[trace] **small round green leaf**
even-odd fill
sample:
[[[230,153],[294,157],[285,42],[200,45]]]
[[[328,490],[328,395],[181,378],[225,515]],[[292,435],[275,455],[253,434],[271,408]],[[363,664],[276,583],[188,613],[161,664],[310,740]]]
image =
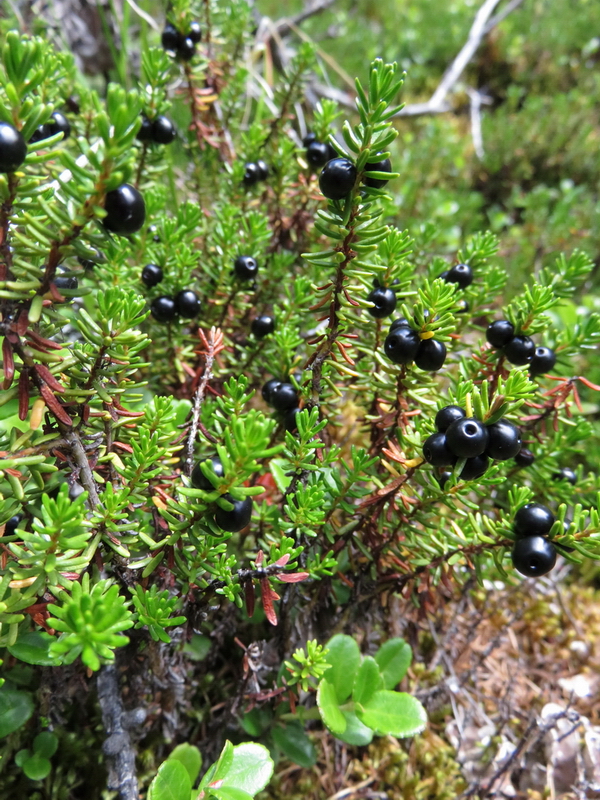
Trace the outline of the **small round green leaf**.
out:
[[[30,758],[26,760],[22,766],[25,775],[32,780],[41,780],[48,776],[51,770],[51,764],[49,760],[36,753],[34,753]]]
[[[366,656],[358,668],[354,682],[352,696],[355,703],[362,704],[366,703],[373,695],[377,691],[383,688],[383,683],[379,668],[374,658]]]
[[[187,771],[192,785],[193,786],[199,775],[202,763],[202,757],[198,748],[187,743],[182,743],[176,747],[170,754],[168,758],[181,762]]]
[[[427,717],[425,709],[417,699],[406,693],[400,693],[386,690],[382,690],[375,693],[368,703],[361,708],[357,709],[357,716],[364,724],[381,734],[389,734],[399,737],[406,737],[415,735],[424,729],[427,721]]]
[[[272,736],[275,743],[284,754],[298,765],[307,768],[312,767],[316,762],[317,757],[314,746],[305,732],[301,724],[291,722],[284,727],[280,726],[273,727]]]
[[[406,673],[410,665],[412,658],[412,651],[410,646],[401,638],[393,638],[384,643],[375,655],[375,659],[383,677],[384,685],[386,689],[393,689],[402,679]]]
[[[347,710],[342,710],[342,713],[347,723],[347,727],[343,734],[337,734],[338,738],[351,745],[360,746],[368,745],[372,741],[374,733],[371,729],[363,724],[358,718],[355,712]]]
[[[327,655],[327,661],[332,667],[325,673],[328,682],[334,687],[338,702],[342,703],[349,697],[352,692],[355,676],[361,660],[361,654],[357,643],[352,637],[342,634],[338,634],[330,639],[326,646],[329,651]]]
[[[160,767],[156,776],[149,787],[148,800],[190,800],[192,786],[188,772],[184,765],[180,761],[167,759]]]
[[[274,764],[266,747],[256,743],[247,742],[233,748],[233,758],[220,786],[238,788],[253,796],[265,787],[272,776]]]
[[[33,742],[33,749],[36,754],[49,759],[55,754],[58,746],[58,739],[51,731],[43,731],[36,736]]]
[[[0,690],[0,738],[6,736],[22,727],[32,715],[34,706],[30,693],[20,691],[7,688],[4,685]]]
[[[324,678],[320,681],[317,693],[317,703],[321,717],[325,725],[335,734],[340,734],[345,731],[347,723],[340,709],[335,689],[329,682]]]
[[[16,658],[28,664],[43,666],[55,666],[60,663],[60,660],[49,655],[49,648],[51,643],[55,641],[56,638],[44,632],[31,632],[20,635],[15,643],[8,647],[9,652]]]

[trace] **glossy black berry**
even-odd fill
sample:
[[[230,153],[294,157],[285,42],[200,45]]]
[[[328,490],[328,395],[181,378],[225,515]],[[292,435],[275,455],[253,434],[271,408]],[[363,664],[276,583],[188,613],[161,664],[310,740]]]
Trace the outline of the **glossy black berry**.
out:
[[[314,168],[321,168],[331,159],[329,144],[321,142],[314,141],[306,148],[306,157],[309,164]]]
[[[158,264],[147,264],[143,269],[141,273],[141,280],[147,287],[152,288],[163,280],[163,270]]]
[[[152,141],[152,133],[153,123],[146,117],[142,117],[142,123],[136,137],[139,141],[146,142]]]
[[[375,318],[383,318],[391,315],[394,311],[397,304],[397,300],[395,292],[390,288],[380,286],[373,289],[368,296],[367,300],[375,305],[367,309],[368,313]]]
[[[466,417],[466,412],[460,407],[456,405],[448,405],[439,410],[436,414],[435,419],[435,423],[436,427],[439,432],[445,432],[452,423]]]
[[[161,37],[161,42],[164,49],[171,51],[176,51],[178,48],[182,39],[181,35],[174,25],[167,23],[164,28]]]
[[[214,491],[214,484],[205,476],[201,469],[200,464],[210,463],[215,474],[219,478],[224,476],[224,469],[219,457],[213,457],[195,465],[191,475],[191,482],[194,487],[206,491]]]
[[[427,462],[435,466],[448,466],[453,465],[456,461],[456,457],[449,449],[446,442],[446,437],[444,433],[434,433],[427,438],[423,444],[423,456]]]
[[[489,438],[486,452],[491,458],[503,461],[514,457],[521,451],[521,436],[519,428],[507,420],[502,419],[497,422],[487,426],[488,434]]]
[[[284,423],[285,429],[291,433],[297,432],[297,422],[296,418],[301,409],[298,407],[294,407],[285,412],[284,419]]]
[[[537,503],[528,503],[520,508],[515,514],[514,525],[514,529],[517,534],[524,537],[539,536],[545,536],[549,532],[553,525],[555,520],[554,514],[544,505]]]
[[[191,21],[187,34],[187,37],[192,40],[193,43],[196,44],[200,42],[202,37],[202,30],[199,21]]]
[[[535,345],[532,339],[527,336],[516,336],[503,347],[503,352],[508,361],[514,365],[521,366],[530,362],[535,352]]]
[[[392,173],[392,168],[390,159],[387,158],[377,162],[368,162],[365,168],[365,171],[370,171],[385,172]],[[365,177],[364,180],[365,185],[374,188],[383,188],[388,183],[388,179],[383,179],[369,178]]]
[[[103,221],[105,228],[114,233],[126,235],[134,233],[141,229],[144,223],[146,214],[144,198],[136,188],[129,184],[123,184],[117,188],[107,193],[105,198],[104,207],[107,213]]]
[[[273,378],[266,382],[261,389],[261,393],[264,400],[269,404],[271,404],[271,398],[274,388],[283,383],[278,379]]]
[[[173,142],[177,135],[175,127],[169,118],[163,115],[159,115],[152,121],[152,138],[155,143],[166,145]]]
[[[243,180],[244,186],[251,186],[258,182],[260,178],[260,172],[257,163],[253,162],[247,162],[245,165]]]
[[[566,467],[565,468],[561,468],[559,472],[554,474],[553,477],[554,480],[564,480],[568,481],[571,485],[575,485],[577,482],[577,476],[574,470],[570,468]]]
[[[408,364],[413,361],[417,353],[421,341],[416,331],[408,327],[401,326],[389,333],[384,343],[384,351],[386,355],[393,363],[400,364]]]
[[[433,372],[439,370],[443,365],[445,361],[447,353],[446,348],[444,343],[431,338],[432,339],[421,340],[414,361],[415,365],[422,370]]]
[[[455,314],[462,314],[470,312],[470,305],[466,300],[462,299],[457,302],[457,308]]]
[[[154,319],[160,322],[169,322],[176,318],[177,314],[177,308],[174,298],[167,296],[160,296],[152,301],[150,309]]]
[[[285,382],[281,382],[272,388],[270,395],[270,404],[278,411],[286,411],[291,408],[296,407],[298,403],[298,396],[297,391],[291,383]]]
[[[529,449],[525,448],[521,448],[521,450],[515,455],[514,459],[517,466],[522,467],[526,467],[530,466],[534,463],[535,459],[534,455]]]
[[[535,351],[529,363],[529,371],[532,376],[549,372],[553,368],[556,363],[556,354],[552,349],[543,346],[535,347]]]
[[[196,47],[194,41],[189,37],[183,37],[180,41],[176,51],[177,56],[183,61],[187,61],[191,60],[194,56],[196,52]]]
[[[256,259],[250,256],[241,255],[236,258],[234,265],[234,272],[237,277],[242,280],[249,280],[256,277],[258,270],[258,265]]]
[[[70,137],[71,126],[65,115],[58,111],[55,111],[51,116],[48,126],[51,137],[59,132],[63,132],[63,139]]]
[[[158,234],[158,229],[156,225],[152,224],[147,228],[147,232],[152,235],[153,242],[157,242],[157,243],[161,241],[160,237]]]
[[[478,420],[473,418],[464,418],[456,421],[451,424],[446,431],[446,435],[448,446],[455,455],[461,458],[471,458],[483,454],[488,444],[488,432],[486,426]]]
[[[452,477],[452,473],[448,471],[444,470],[437,476],[437,480],[441,489],[443,489],[448,480]]]
[[[267,163],[263,159],[259,159],[256,163],[257,172],[259,181],[263,181],[267,179],[269,174],[269,169]]]
[[[187,289],[181,291],[175,296],[175,300],[177,311],[181,317],[190,318],[197,316],[200,311],[201,303],[197,294],[193,290]]]
[[[36,128],[29,140],[29,143],[32,144],[48,139],[50,136],[50,132],[49,125],[43,124]]]
[[[462,289],[466,288],[472,283],[474,278],[472,268],[466,264],[457,264],[448,270],[444,280],[449,283],[455,283]]]
[[[399,328],[406,327],[410,327],[409,321],[405,317],[401,317],[394,320],[391,324],[389,330],[389,334]]]
[[[23,518],[21,514],[17,514],[10,518],[5,524],[5,528],[4,535],[10,535],[14,534],[16,530]]]
[[[351,191],[355,184],[357,176],[357,171],[355,166],[349,159],[337,157],[327,162],[322,171],[319,178],[319,186],[322,193],[326,198],[333,200],[340,200],[346,197]]]
[[[230,532],[237,532],[243,529],[250,523],[252,512],[252,499],[249,497],[243,500],[234,500],[228,493],[223,497],[233,504],[233,509],[227,511],[218,506],[215,515],[215,522],[221,529]]]
[[[64,289],[69,290],[76,290],[78,287],[78,281],[77,277],[73,276],[59,276],[55,277],[53,283],[60,292]]]
[[[545,575],[552,570],[556,563],[557,553],[553,543],[541,536],[531,536],[516,541],[512,551],[512,564],[518,572],[527,577],[537,577]]]
[[[504,347],[514,338],[514,326],[510,321],[501,319],[493,322],[489,325],[486,331],[486,338],[489,344],[498,349]]]
[[[21,133],[13,126],[5,122],[0,122],[0,173],[8,173],[17,170],[23,163],[27,154],[27,145]]]
[[[477,456],[467,459],[463,468],[460,473],[460,478],[463,480],[474,480],[482,476],[488,470],[490,459],[485,453]]]
[[[251,332],[258,338],[262,338],[274,332],[275,328],[275,320],[272,316],[264,314],[253,319],[251,325]]]
[[[303,146],[306,148],[311,144],[316,141],[316,134],[313,132],[308,132],[302,141]]]

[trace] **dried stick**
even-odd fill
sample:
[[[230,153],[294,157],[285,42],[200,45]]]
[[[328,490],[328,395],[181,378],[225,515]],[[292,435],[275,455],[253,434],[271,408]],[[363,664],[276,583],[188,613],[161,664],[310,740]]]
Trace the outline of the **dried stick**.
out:
[[[120,693],[117,671],[114,665],[105,665],[100,670],[97,680],[97,689],[103,724],[108,735],[103,745],[103,751],[106,757],[108,770],[108,776],[107,785],[109,789],[118,791],[121,800],[139,800],[138,786],[135,765],[135,754],[128,731],[124,724],[124,710]]]
[[[192,472],[194,459],[194,447],[199,425],[200,412],[209,381],[213,378],[212,370],[215,357],[223,347],[223,335],[219,329],[212,327],[207,337],[201,329],[199,333],[205,348],[204,352],[205,362],[204,370],[195,395],[191,423],[186,445],[185,473],[189,476]]]

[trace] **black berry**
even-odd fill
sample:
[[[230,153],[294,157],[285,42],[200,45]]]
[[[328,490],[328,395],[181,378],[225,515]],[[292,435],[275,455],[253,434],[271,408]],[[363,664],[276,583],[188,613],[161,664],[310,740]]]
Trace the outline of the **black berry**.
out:
[[[179,315],[185,318],[193,318],[200,312],[201,304],[199,297],[195,292],[189,289],[186,289],[179,292],[174,298]]]
[[[553,543],[541,536],[531,536],[516,541],[512,551],[512,564],[518,572],[527,577],[537,577],[545,575],[552,570],[556,563],[557,553]]]
[[[10,518],[8,520],[5,524],[5,528],[4,535],[10,535],[14,534],[16,530],[23,518],[21,514],[17,514]]]
[[[284,421],[285,429],[291,433],[295,432],[297,429],[297,422],[296,418],[301,409],[298,407],[294,407],[285,412]]]
[[[529,364],[529,371],[532,376],[549,372],[553,368],[556,363],[556,354],[552,349],[542,346],[536,348]]]
[[[267,179],[269,174],[269,169],[267,163],[263,159],[259,159],[256,163],[257,172],[259,181],[263,181]]]
[[[216,476],[220,478],[224,476],[224,469],[219,457],[212,457],[212,458],[195,465],[191,475],[191,482],[194,487],[206,491],[214,491],[214,484],[205,476],[200,467],[201,463],[207,463],[210,461],[213,470]]]
[[[470,266],[466,264],[457,264],[448,270],[444,280],[447,282],[456,284],[462,289],[467,288],[473,281],[473,272]]]
[[[195,45],[201,41],[202,32],[200,24],[198,21],[191,21],[187,34],[187,36]]]
[[[141,280],[147,287],[152,288],[163,280],[163,270],[159,265],[153,264],[147,264],[143,269],[141,275]]]
[[[256,277],[258,270],[258,265],[256,259],[250,256],[241,255],[237,257],[234,263],[234,272],[237,277],[242,280],[249,280]]]
[[[307,161],[312,167],[317,168],[323,167],[331,158],[330,153],[329,145],[322,142],[314,141],[308,145],[306,152]]]
[[[463,468],[460,473],[460,478],[463,480],[473,480],[479,478],[485,473],[489,466],[489,456],[482,454],[477,456],[467,459]]]
[[[147,228],[147,232],[151,234],[154,242],[160,242],[161,240],[159,235],[158,234],[158,230],[157,225],[153,224]]]
[[[452,477],[452,473],[448,471],[443,471],[437,476],[437,480],[441,489],[443,489],[448,480]]]
[[[349,159],[337,157],[327,162],[320,175],[319,180],[320,190],[325,197],[332,200],[340,200],[346,197],[351,191],[355,184],[357,176],[357,171],[355,166]]]
[[[461,314],[468,313],[470,309],[469,303],[466,300],[462,299],[457,302],[458,309],[457,307],[455,314]]]
[[[48,126],[50,135],[52,136],[60,132],[63,132],[63,140],[69,137],[71,130],[71,126],[65,115],[58,111],[54,111],[48,124]]]
[[[489,325],[486,331],[486,340],[495,348],[501,348],[508,344],[514,337],[514,326],[510,321],[501,319],[493,322]]]
[[[13,126],[5,122],[0,122],[0,173],[6,173],[13,172],[19,168],[23,163],[27,154],[27,145],[21,133]]]
[[[393,363],[400,364],[408,364],[412,362],[416,355],[421,341],[416,331],[408,327],[401,326],[389,333],[384,344],[384,350],[386,355]]]
[[[503,347],[503,352],[508,361],[514,365],[521,366],[530,362],[535,352],[535,345],[532,339],[527,336],[516,336]]]
[[[160,322],[169,322],[176,318],[177,314],[177,308],[174,298],[167,296],[161,296],[152,301],[150,309],[153,317]]]
[[[184,61],[188,61],[192,59],[196,52],[196,47],[194,41],[189,37],[185,37],[181,39],[176,51],[177,55],[180,59]]]
[[[78,287],[78,281],[77,277],[73,276],[59,276],[54,278],[54,284],[59,291],[64,289],[69,290],[76,290]]]
[[[252,320],[251,327],[251,332],[258,338],[262,338],[274,332],[275,328],[275,319],[269,315],[262,315]]]
[[[43,124],[36,128],[29,140],[30,145],[49,138],[50,134],[49,125]]]
[[[554,480],[564,480],[568,481],[571,485],[575,485],[577,481],[577,476],[574,470],[570,468],[566,467],[560,470],[559,472],[554,474],[553,477]]]
[[[507,420],[502,419],[497,422],[487,426],[489,439],[486,451],[487,455],[494,459],[503,461],[514,457],[521,451],[521,437],[519,428]]]
[[[142,117],[142,123],[136,137],[139,141],[146,142],[151,142],[153,137],[152,135],[153,123],[146,117]]]
[[[164,28],[161,37],[161,42],[164,49],[171,51],[176,51],[178,48],[182,39],[181,35],[174,25],[167,23]]]
[[[456,461],[456,457],[449,449],[446,442],[446,437],[444,433],[434,433],[427,438],[423,445],[423,455],[426,461],[434,466],[446,466],[453,465]]]
[[[454,421],[446,431],[446,435],[448,446],[455,455],[461,458],[471,458],[483,454],[488,444],[488,432],[486,426],[478,420],[473,418],[465,418]]]
[[[233,509],[227,511],[217,506],[215,517],[215,522],[221,529],[230,532],[238,532],[247,526],[251,520],[252,508],[252,499],[249,497],[243,500],[234,500],[228,493],[223,497],[233,504]]]
[[[155,143],[167,145],[173,142],[177,135],[175,127],[171,121],[165,115],[159,115],[152,121],[152,138]]]
[[[298,405],[298,396],[297,391],[291,383],[285,382],[280,382],[273,387],[270,393],[270,404],[278,411],[285,411]]]
[[[392,173],[392,168],[390,159],[387,158],[378,162],[371,162],[366,164],[365,171],[370,171],[385,172]],[[374,188],[383,188],[388,183],[388,179],[383,179],[369,178],[365,177],[364,180],[365,185]]]
[[[105,228],[114,233],[127,235],[137,232],[144,224],[146,211],[144,199],[142,195],[136,188],[129,184],[123,184],[117,188],[107,193],[105,198],[104,207],[107,213],[103,221]]]
[[[514,529],[517,534],[524,537],[539,536],[545,536],[549,532],[553,525],[555,520],[554,514],[544,505],[537,503],[528,503],[520,508],[515,514],[514,525]]]
[[[260,178],[260,173],[259,168],[257,163],[253,162],[249,162],[245,164],[245,168],[243,180],[244,185],[249,186],[254,185]]]
[[[405,317],[401,317],[396,319],[392,322],[390,326],[389,333],[391,333],[398,328],[405,327],[410,327],[409,321]]]
[[[369,314],[376,318],[383,318],[392,314],[396,308],[397,300],[395,292],[390,288],[379,286],[371,291],[367,298],[368,301],[374,303],[373,307],[367,309]]]
[[[423,370],[433,372],[439,370],[445,362],[447,351],[444,343],[431,338],[426,340],[421,340],[416,354],[414,360],[416,366]]]
[[[534,463],[535,459],[534,455],[529,449],[525,448],[521,448],[521,449],[514,458],[516,464],[520,467],[526,467],[530,466]]]
[[[308,132],[302,141],[303,146],[307,148],[311,144],[316,141],[316,134],[313,132]]]
[[[436,427],[439,432],[445,432],[452,423],[466,417],[466,412],[460,407],[456,405],[448,405],[439,410],[436,414],[435,419],[435,423]]]
[[[266,382],[263,386],[261,392],[263,399],[269,404],[271,404],[271,396],[274,389],[282,383],[280,380],[273,378]]]

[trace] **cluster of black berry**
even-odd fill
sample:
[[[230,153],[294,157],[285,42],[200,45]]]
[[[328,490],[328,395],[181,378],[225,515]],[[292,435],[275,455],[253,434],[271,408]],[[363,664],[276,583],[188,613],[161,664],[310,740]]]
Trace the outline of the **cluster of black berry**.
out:
[[[514,522],[514,531],[517,536],[517,540],[512,551],[512,562],[516,570],[527,577],[538,577],[546,574],[552,570],[556,563],[557,553],[555,547],[547,537],[555,521],[554,514],[545,506],[538,503],[528,503],[517,511]]]
[[[319,177],[319,186],[322,193],[326,198],[333,200],[340,200],[345,198],[353,189],[358,176],[356,166],[348,158],[336,157],[326,162]],[[386,159],[376,162],[366,163],[365,171],[387,172],[391,173],[392,169],[390,160]],[[383,188],[389,181],[382,179],[365,177],[363,181],[365,185],[374,188]]]
[[[148,119],[145,115],[142,119],[142,124],[137,134],[137,139],[143,142],[151,142],[164,145],[172,143],[177,135],[176,128],[170,119],[163,115],[158,115],[152,120]]]
[[[223,530],[230,532],[238,532],[249,524],[252,513],[252,500],[249,496],[243,500],[235,500],[229,493],[222,496],[234,506],[229,512],[217,506],[214,519],[217,525]],[[196,464],[191,475],[191,481],[193,486],[198,489],[209,492],[214,491],[215,487],[209,478],[205,476],[201,468],[201,463],[210,463],[215,476],[221,479],[224,475],[224,469],[222,463],[218,457],[213,457],[206,461]]]
[[[306,158],[311,167],[318,169],[323,167],[329,161],[337,157],[337,153],[331,144],[318,141],[314,133],[310,132],[303,138],[303,144],[306,149]]]
[[[521,436],[518,427],[504,419],[488,425],[472,417],[467,417],[464,409],[455,405],[449,405],[439,410],[434,418],[437,431],[426,439],[423,446],[423,456],[427,462],[437,467],[452,466],[460,459],[466,458],[466,462],[460,474],[461,479],[472,480],[484,474],[488,467],[490,459],[501,461],[516,457],[521,448]],[[444,473],[439,482],[443,485],[451,473]]]
[[[251,325],[251,331],[256,338],[261,339],[275,331],[276,323],[275,319],[272,315],[263,314],[253,319]]]
[[[414,362],[416,366],[423,370],[432,372],[438,370],[443,366],[446,356],[446,348],[444,343],[431,338],[421,338],[418,332],[411,327],[407,319],[403,318],[394,319],[384,343],[384,352],[393,363],[405,365]]]
[[[196,20],[190,23],[189,30],[185,33],[180,32],[173,24],[167,23],[162,33],[161,40],[163,48],[167,51],[174,54],[183,61],[188,61],[192,59],[196,52],[196,44],[201,41],[201,26]]]
[[[486,333],[487,340],[495,349],[499,349],[509,362],[517,366],[529,365],[529,371],[532,376],[545,373],[554,367],[556,360],[556,354],[550,348],[542,346],[536,347],[532,339],[525,335],[515,335],[514,325],[508,320],[502,319],[492,322],[488,327]]]
[[[259,182],[267,179],[269,172],[268,166],[264,160],[259,159],[255,162],[248,162],[245,164],[245,168],[243,180],[244,185],[249,187]]]
[[[262,396],[266,403],[282,414],[286,430],[293,432],[296,428],[296,416],[300,409],[298,405],[299,400],[297,390],[290,382],[282,381],[274,378],[266,382],[262,388]]]
[[[29,140],[30,143],[35,143],[49,138],[58,133],[63,133],[63,140],[69,137],[71,130],[70,124],[65,115],[60,112],[54,112],[51,116],[50,121],[38,126]]]
[[[173,297],[165,295],[155,298],[152,302],[150,308],[152,316],[159,322],[169,322],[173,320],[178,316],[185,318],[193,318],[200,312],[201,304],[199,297],[192,289],[184,289],[179,292]],[[149,267],[154,268],[159,271],[162,279],[162,270],[156,265],[147,265],[142,272],[142,276]]]

